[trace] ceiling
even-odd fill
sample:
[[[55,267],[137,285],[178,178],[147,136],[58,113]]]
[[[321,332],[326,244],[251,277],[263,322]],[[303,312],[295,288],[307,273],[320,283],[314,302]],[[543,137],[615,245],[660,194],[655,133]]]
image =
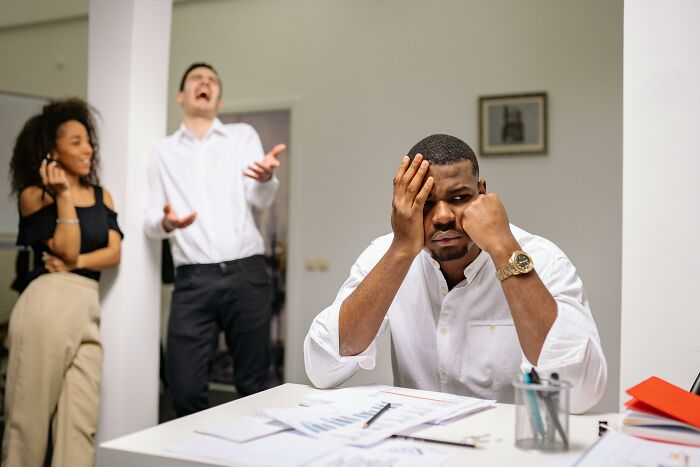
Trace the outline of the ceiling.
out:
[[[90,0],[0,0],[0,30],[36,25],[46,23],[83,18],[87,17],[89,8]],[[197,1],[208,1],[206,0],[173,0],[173,3],[181,3]],[[118,0],[107,0],[110,1],[120,1]]]

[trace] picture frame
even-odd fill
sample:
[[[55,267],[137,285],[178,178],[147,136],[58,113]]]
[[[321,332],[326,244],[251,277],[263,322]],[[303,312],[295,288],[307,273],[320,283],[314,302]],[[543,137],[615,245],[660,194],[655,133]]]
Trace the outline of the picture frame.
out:
[[[481,155],[540,154],[547,153],[547,92],[534,92],[521,94],[483,96],[479,97],[478,117],[479,123],[479,142]]]

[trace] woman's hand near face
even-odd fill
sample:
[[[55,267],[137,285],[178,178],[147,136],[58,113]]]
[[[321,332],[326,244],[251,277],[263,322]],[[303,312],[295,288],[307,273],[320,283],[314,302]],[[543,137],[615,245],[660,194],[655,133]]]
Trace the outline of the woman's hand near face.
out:
[[[40,174],[43,185],[50,191],[57,196],[63,195],[70,192],[70,185],[64,169],[60,167],[57,161],[45,159],[41,164],[40,169]]]
[[[72,268],[72,264],[78,260],[80,248],[80,231],[77,213],[74,203],[69,179],[65,171],[56,161],[44,160],[40,167],[40,175],[44,186],[53,194],[57,208],[57,223],[53,237],[46,242],[48,247]]]

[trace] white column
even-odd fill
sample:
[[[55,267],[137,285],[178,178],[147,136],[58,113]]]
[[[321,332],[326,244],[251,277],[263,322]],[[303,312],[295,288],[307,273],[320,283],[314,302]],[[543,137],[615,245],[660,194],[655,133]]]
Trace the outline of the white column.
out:
[[[90,0],[89,19],[88,99],[101,113],[100,136],[102,160],[101,183],[112,193],[119,215],[119,223],[126,236],[122,245],[122,259],[118,270],[105,274],[102,283],[102,336],[105,354],[103,372],[101,410],[98,441],[105,441],[158,423],[160,283],[160,245],[147,239],[143,233],[144,202],[147,195],[146,171],[149,145],[158,137],[164,135],[166,127],[167,93],[167,79],[172,0]]]
[[[625,1],[624,10],[623,239],[622,259],[621,380],[622,403],[629,398],[623,391],[654,374],[685,389],[689,389],[700,369],[700,309],[698,304],[700,249],[700,127],[700,29],[697,25],[700,18],[700,3],[695,0],[637,0]]]

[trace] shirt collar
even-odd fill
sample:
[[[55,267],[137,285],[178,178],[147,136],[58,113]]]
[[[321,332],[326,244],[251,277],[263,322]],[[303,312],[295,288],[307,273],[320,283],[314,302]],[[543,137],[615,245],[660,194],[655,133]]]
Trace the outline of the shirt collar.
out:
[[[482,250],[476,258],[465,268],[464,273],[467,283],[471,283],[472,281],[481,270],[490,258],[488,254]]]
[[[217,117],[213,121],[212,125],[202,140],[206,140],[211,134],[216,133],[221,135],[225,135],[224,125]],[[197,139],[190,133],[186,127],[183,121],[179,128],[176,132],[178,140],[180,140],[183,138],[187,138],[193,141]]]
[[[215,132],[222,135],[225,133],[224,128],[224,124],[217,118],[215,118],[211,127],[209,133]]]
[[[490,256],[482,250],[479,254],[464,270],[464,275],[468,285],[472,281],[488,261]],[[429,263],[438,274],[440,274],[440,264],[427,252],[423,249],[422,253]]]

